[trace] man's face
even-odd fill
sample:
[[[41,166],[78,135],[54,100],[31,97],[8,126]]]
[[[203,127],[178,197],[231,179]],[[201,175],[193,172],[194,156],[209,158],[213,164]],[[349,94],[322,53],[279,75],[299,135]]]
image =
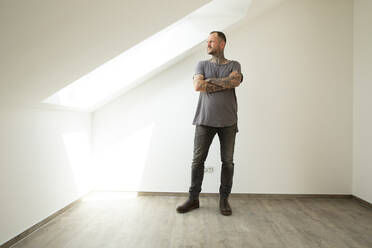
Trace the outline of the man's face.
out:
[[[211,55],[212,55],[216,54],[222,50],[223,50],[223,41],[220,40],[217,34],[218,33],[213,33],[208,36],[207,45],[207,53]]]

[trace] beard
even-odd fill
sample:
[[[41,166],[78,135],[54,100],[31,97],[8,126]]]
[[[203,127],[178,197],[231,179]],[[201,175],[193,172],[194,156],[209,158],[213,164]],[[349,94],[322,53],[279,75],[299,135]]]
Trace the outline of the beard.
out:
[[[212,48],[207,48],[207,53],[211,55],[213,55],[217,54],[217,50]]]

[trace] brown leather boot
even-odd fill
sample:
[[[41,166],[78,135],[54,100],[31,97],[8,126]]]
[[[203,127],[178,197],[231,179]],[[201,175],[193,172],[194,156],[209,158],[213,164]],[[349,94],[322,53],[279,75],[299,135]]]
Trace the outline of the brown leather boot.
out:
[[[176,210],[177,210],[178,213],[185,213],[194,209],[199,208],[199,199],[196,199],[188,198],[188,200],[184,203],[182,205],[178,206]]]
[[[230,205],[228,201],[228,198],[222,197],[220,199],[220,211],[222,215],[226,215],[227,216],[232,214],[232,210]]]

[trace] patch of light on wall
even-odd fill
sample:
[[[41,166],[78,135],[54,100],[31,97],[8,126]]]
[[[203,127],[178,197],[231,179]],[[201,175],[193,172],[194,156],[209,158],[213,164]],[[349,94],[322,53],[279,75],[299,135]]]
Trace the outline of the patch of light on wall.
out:
[[[127,137],[119,138],[114,142],[107,144],[97,153],[95,155],[94,181],[93,190],[113,190],[136,191],[140,190],[143,173],[148,157],[148,152],[150,148],[151,140],[155,124],[151,124],[134,132]]]
[[[72,173],[74,177],[75,184],[77,191],[80,195],[89,192],[91,189],[91,174],[92,162],[91,149],[89,137],[87,131],[83,130],[81,131],[63,133],[62,137]]]
[[[244,16],[252,0],[214,0],[188,15],[184,18],[126,51],[87,74],[43,101],[43,103],[55,104],[85,110],[92,110],[118,92],[122,92],[134,83],[153,71],[205,40],[209,32],[213,30],[222,30],[227,27],[236,22]]]

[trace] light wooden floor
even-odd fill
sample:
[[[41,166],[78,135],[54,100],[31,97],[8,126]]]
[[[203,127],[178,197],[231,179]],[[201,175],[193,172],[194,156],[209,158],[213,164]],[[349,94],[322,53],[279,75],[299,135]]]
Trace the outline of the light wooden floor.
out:
[[[104,248],[115,247],[155,248],[178,247],[204,247],[208,248],[227,247],[265,247],[269,248],[286,247],[302,248],[311,247],[344,248],[372,248],[372,210],[362,206],[352,199],[312,198],[279,199],[245,198],[229,198],[234,213],[230,216],[222,216],[218,210],[218,197],[200,197],[201,208],[184,214],[178,214],[175,210],[177,206],[185,201],[186,197],[166,196],[141,196],[134,198],[130,198],[127,193],[96,193],[89,196],[87,200],[77,204],[13,246],[18,248],[25,247],[40,248],[49,247],[54,248],[65,247],[87,248],[94,247]]]

